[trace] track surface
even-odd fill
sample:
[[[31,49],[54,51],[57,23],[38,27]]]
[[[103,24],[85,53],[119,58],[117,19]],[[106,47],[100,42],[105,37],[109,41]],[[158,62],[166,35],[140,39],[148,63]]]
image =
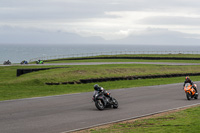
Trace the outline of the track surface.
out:
[[[178,83],[180,84],[175,84],[155,86],[132,88],[127,89],[111,90],[111,95],[118,100],[119,104],[119,109],[112,109],[112,108],[101,111],[97,110],[94,104],[91,99],[93,92],[86,93],[55,96],[35,98],[17,100],[5,101],[0,102],[0,133],[56,133],[74,130],[74,129],[78,129],[115,121],[132,118],[153,113],[185,106],[195,104],[200,104],[200,100],[192,100],[188,101],[182,88],[182,84]],[[200,82],[197,82],[198,87]]]
[[[43,66],[58,65],[97,65],[112,64],[148,64],[163,65],[200,65],[200,63],[178,63],[162,62],[86,62],[84,63],[53,63],[37,64],[30,64],[22,65],[18,64],[6,65],[0,65],[1,66]]]

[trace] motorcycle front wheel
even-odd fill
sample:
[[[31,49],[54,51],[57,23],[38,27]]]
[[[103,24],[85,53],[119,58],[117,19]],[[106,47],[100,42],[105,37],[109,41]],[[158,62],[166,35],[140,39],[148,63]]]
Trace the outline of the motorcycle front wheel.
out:
[[[114,98],[113,97],[113,101],[114,105],[113,103],[113,108],[118,108],[118,103],[116,99]]]
[[[190,100],[191,98],[191,93],[187,92],[186,95],[187,99]]]
[[[103,101],[101,100],[96,100],[95,103],[96,108],[100,110],[103,110],[105,106]]]

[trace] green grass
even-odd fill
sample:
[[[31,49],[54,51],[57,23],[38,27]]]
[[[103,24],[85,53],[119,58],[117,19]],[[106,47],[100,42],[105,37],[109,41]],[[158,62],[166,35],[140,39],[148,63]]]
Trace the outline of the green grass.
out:
[[[65,60],[51,61],[45,62],[45,64],[56,63],[75,63],[79,62],[79,63],[94,62],[165,62],[180,63],[200,63],[200,60],[186,60],[188,61],[182,60],[153,60],[137,59],[87,59],[85,60]]]
[[[36,73],[28,74],[18,78],[19,77],[12,77],[12,76],[6,81],[11,83],[5,83],[7,82],[0,83],[0,100],[4,100],[17,99],[42,96],[56,95],[74,93],[84,92],[88,92],[93,91],[93,86],[95,83],[84,84],[66,85],[57,85],[49,86],[44,84],[43,80],[38,79],[37,77],[40,72],[36,72]],[[145,86],[160,85],[165,84],[180,83],[184,81],[184,77],[179,77],[175,78],[162,78],[154,79],[128,80],[116,81],[104,82],[96,83],[108,90],[112,89],[129,88],[134,87]],[[200,76],[191,76],[192,80],[196,81],[200,81]],[[36,78],[29,80],[28,77],[35,76],[35,74],[37,75]],[[180,88],[182,87],[181,85]]]
[[[126,56],[131,57],[177,57],[181,58],[179,57],[190,58],[199,58],[200,56],[199,54],[122,54],[120,55],[103,55],[107,57],[108,56],[109,56],[113,57],[111,56],[120,57],[128,57]],[[104,56],[99,56],[102,57]]]
[[[88,92],[93,91],[93,87],[94,83],[85,84],[67,85],[61,85],[55,86],[57,85],[50,86],[42,84],[37,84],[37,80],[33,86],[33,82],[32,85],[19,84],[9,85],[0,85],[0,100],[5,100],[16,99],[33,97],[44,96],[55,95],[64,94],[75,93],[84,92]],[[113,89],[126,88],[144,86],[149,86],[154,85],[167,84],[174,83],[183,82],[184,78],[185,77],[181,77],[177,78],[172,78],[154,79],[138,80],[134,80],[130,81],[128,80],[108,82],[105,82],[97,83],[102,86],[106,89]],[[191,77],[194,79],[200,80],[200,76],[196,76],[198,77]]]
[[[0,83],[1,84],[7,84],[11,85],[12,84],[16,84],[33,85],[38,84],[42,85],[46,82],[60,82],[73,81],[77,81],[81,79],[95,78],[116,77],[123,76],[144,75],[166,74],[177,73],[188,73],[199,72],[200,68],[200,66],[177,66],[157,65],[153,65],[131,64],[114,64],[112,65],[105,65],[77,66],[69,66],[66,68],[62,68],[45,70],[31,73],[23,75],[19,77],[16,77],[16,71],[17,67],[0,67],[0,71],[2,79],[3,79]],[[19,67],[22,68],[28,68],[26,67]]]
[[[82,62],[169,62],[186,63],[184,62],[191,63],[200,63],[200,60],[186,60],[188,61],[184,60],[153,60],[137,59],[91,59],[77,60],[73,60],[75,58],[66,58],[66,60],[62,59],[54,61],[55,60],[47,60],[49,61],[44,63],[65,63]],[[189,58],[200,58],[200,55],[196,54],[141,54],[143,55],[139,54],[137,55],[131,54],[128,54],[124,55],[108,55],[94,56],[90,56],[90,58],[101,57],[173,57],[182,58],[180,57]],[[81,59],[81,57],[77,57],[80,59]],[[68,59],[72,59],[72,60],[68,60]],[[87,58],[86,56],[85,58]]]
[[[0,100],[5,100],[25,98],[43,96],[56,95],[73,93],[86,92],[93,91],[93,85],[96,83],[87,84],[83,84],[50,86],[45,84],[47,82],[60,82],[73,81],[77,81],[81,79],[95,78],[114,77],[124,76],[145,75],[163,74],[178,73],[188,73],[199,72],[200,66],[179,66],[157,65],[153,65],[131,64],[113,64],[109,65],[94,65],[88,66],[61,66],[67,68],[61,68],[45,70],[30,73],[26,74],[16,77],[16,69],[29,68],[54,67],[61,67],[59,66],[18,66],[0,67]],[[107,89],[114,89],[135,87],[142,86],[147,86],[164,84],[179,83],[184,81],[184,77],[179,77],[175,78],[169,78],[137,80],[117,81],[109,82],[105,82],[97,83]],[[200,81],[200,76],[191,77],[193,81]]]
[[[114,77],[134,75],[162,74],[179,73],[199,72],[200,66],[178,66],[156,65],[123,64],[119,65],[113,65],[71,66],[63,66],[68,68],[62,68],[46,70],[31,73],[16,77],[16,69],[29,68],[54,67],[61,67],[59,66],[20,66],[0,67],[0,101],[5,100],[17,99],[35,97],[55,95],[75,93],[85,92],[89,92],[93,91],[93,86],[95,83],[84,84],[66,85],[55,85],[51,86],[45,85],[45,82],[60,82],[71,81],[88,78],[110,77]],[[195,133],[200,131],[200,125],[199,127],[200,119],[200,107],[196,107],[191,109],[155,118],[135,121],[137,122],[115,124],[111,127],[98,130],[93,129],[89,132],[96,133],[110,132],[139,133],[163,133],[161,132],[169,133],[173,132],[184,133],[190,132]],[[174,78],[165,78],[151,79],[129,80],[116,81],[104,82],[96,83],[98,84],[108,90],[124,88],[159,85],[177,83],[183,83],[185,77],[178,77]],[[198,59],[199,55],[184,55],[180,54],[175,56],[181,57],[194,57]],[[200,76],[191,76],[192,81],[200,81]],[[185,63],[193,63],[197,61],[182,61]],[[90,61],[97,62],[101,60],[87,60]],[[162,56],[173,56],[175,55],[159,55]],[[173,60],[169,62],[180,62]],[[121,62],[126,60],[117,60]],[[146,60],[138,60],[141,61],[148,61]],[[180,89],[183,88],[181,84]],[[109,61],[115,61],[113,60],[106,60]],[[153,56],[158,56],[156,55],[150,55]]]
[[[168,114],[169,115],[165,115],[153,118],[145,119],[141,120],[137,120],[133,122],[121,123],[115,124],[109,127],[110,128],[95,129],[91,129],[84,132],[99,133],[144,133],[189,133],[196,133],[200,132],[200,114],[199,116],[200,110],[200,106],[196,106],[198,107],[191,108],[177,112]]]

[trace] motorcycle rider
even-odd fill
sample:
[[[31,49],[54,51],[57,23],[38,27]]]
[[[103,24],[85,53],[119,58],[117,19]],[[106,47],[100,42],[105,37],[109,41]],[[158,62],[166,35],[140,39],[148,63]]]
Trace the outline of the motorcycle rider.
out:
[[[183,87],[183,89],[186,83],[190,83],[195,90],[197,94],[198,93],[197,90],[197,89],[194,85],[194,84],[191,79],[187,76],[186,75],[185,81]]]
[[[93,99],[95,95],[96,94],[100,92],[102,92],[104,95],[105,96],[111,99],[112,101],[112,97],[111,97],[109,92],[107,91],[102,87],[97,84],[94,85],[94,90]]]

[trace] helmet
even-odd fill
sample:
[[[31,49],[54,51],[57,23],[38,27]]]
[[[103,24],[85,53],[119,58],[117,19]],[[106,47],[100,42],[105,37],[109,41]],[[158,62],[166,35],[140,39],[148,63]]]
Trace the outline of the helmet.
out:
[[[185,79],[186,81],[190,81],[190,79],[187,75]]]
[[[95,84],[94,86],[94,90],[99,91],[100,87],[98,84]]]

